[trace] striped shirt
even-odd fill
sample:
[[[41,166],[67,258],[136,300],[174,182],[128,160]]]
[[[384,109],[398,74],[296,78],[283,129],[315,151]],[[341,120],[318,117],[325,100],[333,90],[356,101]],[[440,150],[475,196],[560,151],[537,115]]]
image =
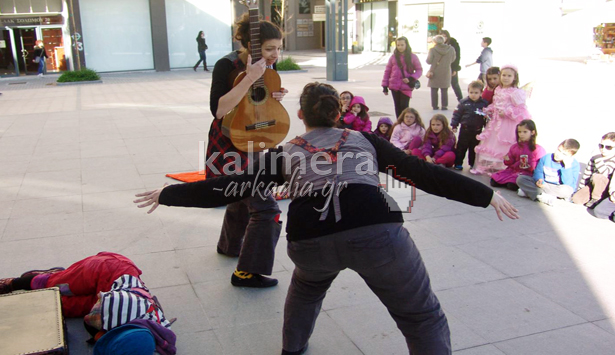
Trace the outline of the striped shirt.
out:
[[[123,275],[114,282],[110,291],[104,292],[101,296],[101,313],[102,329],[109,330],[127,323],[135,319],[141,319],[150,320],[168,328],[171,324],[165,318],[161,309],[154,298],[150,295],[149,291],[139,278],[129,275]]]
[[[583,175],[579,184],[579,189],[587,185],[590,181],[591,176],[594,174],[599,174],[604,175],[610,178],[612,176],[615,169],[615,157],[604,158],[601,154],[597,154],[590,159],[584,171]]]

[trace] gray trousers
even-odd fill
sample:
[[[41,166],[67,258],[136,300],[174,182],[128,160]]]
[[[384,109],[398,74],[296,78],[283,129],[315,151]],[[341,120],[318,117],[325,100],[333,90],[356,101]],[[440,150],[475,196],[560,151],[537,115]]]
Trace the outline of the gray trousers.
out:
[[[594,216],[598,218],[605,219],[611,219],[611,221],[615,222],[615,203],[611,202],[609,198],[606,198],[597,205],[592,211]]]
[[[243,200],[227,205],[221,233],[217,247],[225,254],[231,256],[239,256],[237,270],[258,274],[271,275],[272,271],[276,247],[281,231],[281,223],[276,222],[275,218],[280,212],[278,205],[274,198],[270,196],[264,200],[259,197],[249,197]]]
[[[300,241],[288,241],[288,253],[295,266],[287,296],[284,313],[283,342],[283,349],[287,351],[298,351],[306,345],[311,335],[324,298],[329,287],[340,271],[349,268],[357,272],[386,307],[406,339],[407,344],[413,355],[430,354],[434,355],[451,354],[450,332],[447,321],[437,298],[431,289],[429,277],[419,252],[406,229],[399,223],[390,223],[363,227],[317,238]]]
[[[442,108],[447,108],[448,104],[448,88],[431,88],[431,100],[432,108],[435,109],[438,107],[438,90],[440,90],[441,94],[441,98]]]
[[[558,198],[569,199],[575,190],[570,186],[562,184],[563,185],[557,185],[545,182],[543,184],[542,188],[539,188],[536,184],[534,178],[531,176],[521,175],[517,178],[516,182],[520,189],[524,191],[527,196],[532,200],[536,200],[537,196],[542,193],[554,196]]]

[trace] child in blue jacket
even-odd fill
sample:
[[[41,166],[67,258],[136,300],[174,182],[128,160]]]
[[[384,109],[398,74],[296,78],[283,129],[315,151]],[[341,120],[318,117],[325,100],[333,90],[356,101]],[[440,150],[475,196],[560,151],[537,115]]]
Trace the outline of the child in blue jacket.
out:
[[[566,139],[558,146],[558,150],[554,153],[543,156],[539,161],[532,177],[528,176],[522,175],[517,178],[518,192],[519,196],[530,198],[532,200],[537,200],[552,207],[557,198],[569,200],[576,189],[580,168],[578,161],[573,157],[580,147],[579,142],[574,139]]]

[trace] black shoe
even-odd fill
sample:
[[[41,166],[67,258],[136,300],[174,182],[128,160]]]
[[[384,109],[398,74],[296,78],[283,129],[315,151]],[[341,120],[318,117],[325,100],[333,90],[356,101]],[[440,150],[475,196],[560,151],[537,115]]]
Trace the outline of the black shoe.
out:
[[[593,198],[583,205],[591,209],[594,208],[599,201],[600,200],[593,199]]]
[[[434,112],[435,110],[439,110],[439,107],[433,107]]]
[[[210,72],[209,71],[209,70],[205,67],[204,71]]]
[[[198,67],[193,67],[193,69],[196,73],[197,68]]]
[[[447,111],[449,109],[446,107],[442,107],[443,112],[444,111]]]
[[[252,274],[251,278],[242,279],[233,274],[231,280],[231,285],[238,287],[265,288],[275,286],[278,284],[278,280],[273,278],[266,277],[258,274]]]
[[[282,350],[282,355],[300,355],[304,354],[307,350],[309,343],[305,345],[305,347],[297,351],[291,352],[284,350]]]

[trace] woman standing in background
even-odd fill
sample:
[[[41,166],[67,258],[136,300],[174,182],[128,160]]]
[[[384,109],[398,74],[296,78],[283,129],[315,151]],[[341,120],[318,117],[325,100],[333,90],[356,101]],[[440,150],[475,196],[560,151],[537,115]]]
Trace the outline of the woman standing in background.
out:
[[[197,62],[193,68],[195,72],[202,61],[203,62],[205,71],[209,71],[207,68],[206,58],[206,54],[205,52],[208,48],[205,41],[205,36],[204,31],[199,31],[196,40],[198,44],[198,51],[200,58]]]

